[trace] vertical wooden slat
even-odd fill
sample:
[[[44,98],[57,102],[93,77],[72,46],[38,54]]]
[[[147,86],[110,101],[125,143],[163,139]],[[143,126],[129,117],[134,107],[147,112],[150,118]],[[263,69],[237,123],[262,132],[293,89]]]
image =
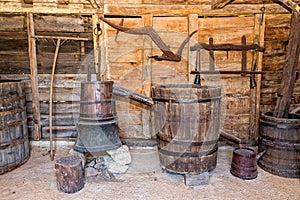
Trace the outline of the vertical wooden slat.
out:
[[[196,41],[194,42],[195,44],[198,40],[198,33],[196,33],[190,41],[188,45],[188,59],[189,57],[188,64],[188,81],[189,83],[193,83],[194,81],[194,75],[190,75],[190,71],[194,70],[195,66],[196,58],[196,54],[199,52],[191,52],[190,49],[191,46],[194,45],[192,41]],[[188,15],[188,34],[191,34],[193,31],[198,30],[198,15],[196,14],[192,14]]]
[[[100,26],[100,27],[102,30],[102,34],[98,36],[99,60],[99,70],[101,71],[99,74],[99,79],[103,81],[108,79],[109,81],[110,79],[110,68],[108,60],[108,51],[106,42],[105,42],[108,38],[107,33],[105,29],[104,22],[98,18]]]
[[[209,57],[209,70],[214,71],[215,69],[215,63],[214,52],[215,51],[211,50],[209,52],[210,59]],[[209,40],[209,44],[212,48],[213,45],[213,41],[214,42],[212,37],[210,37]]]
[[[256,76],[255,74],[256,83],[256,87],[251,89],[250,90],[251,94],[250,95],[250,131],[249,140],[252,141],[257,141],[258,137],[259,120],[260,116],[260,107],[261,81],[262,77],[261,74],[257,74]],[[254,32],[255,36],[254,43],[256,43],[261,46],[264,46],[265,23],[265,17],[261,16],[264,14],[255,14],[254,19]],[[257,71],[262,71],[263,57],[263,53],[261,52],[256,52],[258,55],[256,63],[257,63],[256,68]]]
[[[100,65],[99,60],[99,36],[98,38],[99,33],[97,27],[98,22],[99,18],[98,18],[97,14],[93,14],[95,15],[92,15],[92,22],[93,34],[93,38],[94,56],[94,65],[97,76],[97,80],[100,81],[101,77],[101,73],[99,65]],[[91,77],[88,72],[88,81],[92,80],[91,79]]]
[[[151,76],[152,72],[151,71],[151,67],[152,63],[150,57],[149,59],[149,55],[151,55],[152,47],[152,41],[150,37],[144,36],[143,39],[143,56],[142,77],[142,94],[146,96],[150,97],[151,93]],[[150,110],[148,109],[143,109],[142,112],[142,124],[143,122],[142,128],[143,134],[146,139],[150,139],[151,138],[150,127]],[[142,18],[144,26],[152,26],[152,15],[144,15],[146,16],[142,16]]]
[[[247,69],[247,52],[246,50],[242,50],[242,56],[241,65],[242,65],[241,69],[242,71],[246,71]],[[241,41],[242,41],[242,45],[245,46],[247,42],[246,41],[246,37],[244,36],[242,36]],[[245,76],[245,74],[241,74],[244,76]]]
[[[40,140],[41,138],[41,130],[40,111],[39,93],[38,88],[38,74],[37,65],[36,46],[36,42],[34,38],[32,37],[35,35],[34,30],[33,14],[28,12],[27,16],[27,20],[28,40],[28,46],[30,65],[31,78],[32,98],[32,107],[33,111],[34,127],[34,140]]]

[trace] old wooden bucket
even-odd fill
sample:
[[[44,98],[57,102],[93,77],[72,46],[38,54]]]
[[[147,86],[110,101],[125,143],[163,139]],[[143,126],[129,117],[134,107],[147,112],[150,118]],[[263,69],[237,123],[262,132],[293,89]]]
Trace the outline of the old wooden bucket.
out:
[[[256,154],[254,150],[250,148],[236,148],[233,152],[232,161],[230,170],[231,174],[242,179],[246,179],[246,180],[250,179],[254,179],[256,178],[258,173],[257,174]]]
[[[24,86],[24,82],[18,81],[4,80],[0,80],[0,174],[10,171],[18,167],[24,163],[29,159],[29,144],[28,135],[26,114],[25,99]]]
[[[115,100],[112,97],[113,81],[96,81],[92,82],[82,82],[81,86],[81,90],[80,113],[80,119],[85,120],[107,120],[116,118]]]
[[[259,142],[259,152],[265,151],[265,154],[259,159],[257,164],[263,169],[275,175],[291,178],[300,178],[300,114],[289,114],[288,118],[279,118],[273,117],[273,112],[267,112],[262,114],[260,119]]]
[[[186,85],[177,84],[173,85],[163,85],[152,88],[152,97],[154,101],[154,105],[152,111],[152,126],[157,134],[157,139],[159,151],[159,157],[162,167],[168,171],[182,174],[191,173],[201,173],[207,171],[212,170],[216,167],[217,159],[217,142],[219,137],[220,115],[220,110],[221,88],[186,84]]]

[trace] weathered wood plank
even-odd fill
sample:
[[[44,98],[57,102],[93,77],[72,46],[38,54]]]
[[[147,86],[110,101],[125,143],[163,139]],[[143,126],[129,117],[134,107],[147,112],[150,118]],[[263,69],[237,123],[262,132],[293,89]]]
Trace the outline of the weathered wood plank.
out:
[[[275,108],[274,113],[274,117],[283,118],[288,118],[289,111],[290,107],[291,99],[293,92],[294,86],[294,82],[296,78],[296,72],[299,58],[300,50],[300,15],[299,11],[297,12],[294,11],[292,14],[291,24],[291,28],[290,32],[289,41],[287,48],[287,52],[283,72],[280,89],[278,99]]]
[[[39,100],[40,102],[39,94],[38,81],[37,76],[38,78],[36,51],[36,42],[34,38],[31,38],[35,35],[34,28],[33,17],[32,13],[28,13],[27,16],[28,37],[28,46],[30,61],[31,81],[31,85],[32,91],[31,95],[33,111],[34,125],[34,139],[38,141],[41,137],[41,130],[40,113],[40,109]]]

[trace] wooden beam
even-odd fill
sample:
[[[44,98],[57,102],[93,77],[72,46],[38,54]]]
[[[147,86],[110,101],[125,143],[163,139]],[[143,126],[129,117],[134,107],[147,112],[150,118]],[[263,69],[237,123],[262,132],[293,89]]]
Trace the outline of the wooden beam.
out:
[[[36,42],[34,38],[34,29],[33,14],[28,12],[27,17],[27,21],[28,41],[28,46],[30,65],[31,78],[32,98],[33,119],[34,121],[34,140],[40,140],[41,138],[41,130],[40,109],[40,102],[39,98],[38,81],[37,57],[36,54]]]
[[[97,80],[100,81],[101,79],[101,72],[99,59],[100,57],[99,39],[100,34],[102,34],[102,30],[98,30],[98,28],[102,28],[100,26],[100,22],[99,18],[97,14],[95,14],[92,16],[92,20],[93,38],[94,56],[94,63],[95,71],[97,75]],[[90,76],[88,76],[88,81],[90,81]],[[98,23],[98,27],[97,25]]]
[[[148,97],[152,96],[151,95],[151,89],[152,79],[151,81],[152,73],[152,60],[148,57],[153,54],[152,53],[152,42],[151,38],[147,36],[143,36],[143,55],[142,76],[142,94]],[[143,134],[146,139],[150,139],[151,138],[150,119],[150,111],[149,106],[144,106],[143,110],[142,111],[142,124],[143,122],[142,128]],[[142,16],[143,25],[146,26],[153,26],[152,15],[146,15]]]
[[[84,41],[88,41],[91,39],[87,38],[71,37],[63,36],[46,36],[42,35],[44,36],[39,35],[35,35],[31,38],[42,39],[54,39],[67,40],[71,40]]]
[[[250,115],[249,140],[252,141],[257,141],[258,139],[259,124],[260,114],[260,110],[261,88],[261,84],[262,76],[261,74],[257,74],[255,75],[256,87],[252,88],[250,88]],[[260,46],[264,46],[265,23],[265,18],[264,14],[255,14],[254,19],[254,33],[255,35],[254,42]],[[256,66],[252,66],[257,68],[255,69],[250,69],[253,70],[257,70],[255,71],[260,72],[262,71],[263,61],[263,53],[261,52],[256,52],[257,56],[255,56],[251,59],[258,59],[252,61],[256,63]]]
[[[290,104],[293,92],[297,69],[299,59],[300,49],[300,12],[293,11],[291,19],[291,26],[289,40],[286,53],[285,63],[282,76],[280,88],[278,95],[278,97],[273,116],[279,118],[288,118]]]
[[[212,9],[220,9],[224,7],[232,1],[233,0],[212,0]]]
[[[300,6],[298,4],[291,0],[277,0],[281,2],[289,8],[295,12],[300,13]]]

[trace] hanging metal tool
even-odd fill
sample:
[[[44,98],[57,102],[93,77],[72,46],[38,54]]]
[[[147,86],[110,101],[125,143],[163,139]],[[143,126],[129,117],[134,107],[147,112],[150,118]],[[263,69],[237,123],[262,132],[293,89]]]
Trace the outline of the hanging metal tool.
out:
[[[165,42],[161,38],[153,27],[147,26],[139,28],[129,28],[115,24],[102,16],[98,17],[106,23],[112,27],[122,32],[129,33],[127,34],[142,35],[148,35],[152,40],[159,48],[163,53],[161,56],[156,55],[154,56],[149,56],[149,58],[152,58],[158,61],[162,61],[163,60],[168,61],[179,62],[181,61],[181,57],[184,47],[189,41],[191,38],[197,31],[192,32],[181,44],[176,53],[172,52],[171,50]]]
[[[199,51],[196,51],[196,58],[195,67],[195,71],[200,71],[201,69],[200,53],[200,49]],[[201,85],[201,79],[200,74],[196,74],[194,82],[194,84]]]
[[[252,66],[251,71],[256,71],[257,61],[258,57],[257,53],[258,54],[256,51],[252,51],[252,57],[253,61],[252,62]],[[250,88],[255,88],[257,85],[255,78],[255,74],[250,74]]]

